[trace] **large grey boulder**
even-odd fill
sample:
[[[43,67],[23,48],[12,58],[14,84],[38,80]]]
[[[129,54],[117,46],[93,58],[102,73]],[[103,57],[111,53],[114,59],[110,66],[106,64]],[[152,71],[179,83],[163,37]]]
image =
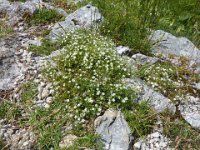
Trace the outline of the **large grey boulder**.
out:
[[[49,35],[49,37],[51,40],[55,40],[59,38],[60,37],[65,34],[65,32],[81,28],[88,28],[97,26],[102,20],[102,16],[99,12],[99,10],[95,7],[91,5],[87,5],[79,9],[73,13],[67,16],[65,20],[65,21],[60,22],[55,24],[52,29]]]
[[[180,111],[180,112],[182,116],[191,126],[195,128],[200,129],[200,99],[198,98],[196,98],[192,96],[187,96],[185,101],[181,103],[179,107]]]
[[[152,50],[153,54],[159,55],[160,54],[161,54],[166,57],[168,57],[171,55],[173,55],[177,57],[184,57],[188,59],[189,59],[189,66],[191,66],[194,64],[198,65],[197,66],[196,68],[199,73],[200,69],[200,51],[191,41],[184,37],[176,37],[171,34],[161,30],[156,30],[155,32],[154,30],[150,36],[150,39],[153,44]]]
[[[125,79],[124,81],[127,86],[127,87],[131,87],[135,89],[135,88],[139,91],[137,99],[138,102],[143,101],[147,101],[155,111],[159,112],[157,113],[164,112],[165,110],[169,110],[172,113],[174,114],[176,112],[176,108],[174,104],[172,103],[170,99],[166,98],[165,96],[158,92],[153,89],[145,84],[141,79],[136,78],[132,79]]]
[[[132,146],[133,138],[131,134],[131,132],[126,121],[125,120],[123,116],[120,111],[107,110],[104,114],[103,116],[98,117],[95,121],[96,133],[100,135],[101,137],[101,141],[103,142],[105,150],[132,150]]]

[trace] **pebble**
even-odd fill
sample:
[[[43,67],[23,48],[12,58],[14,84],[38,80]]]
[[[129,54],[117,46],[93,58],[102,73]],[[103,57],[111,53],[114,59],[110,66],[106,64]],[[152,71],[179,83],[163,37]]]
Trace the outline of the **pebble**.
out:
[[[43,82],[41,82],[40,86],[43,87],[45,87],[47,85]]]
[[[53,98],[51,97],[47,97],[46,101],[47,103],[51,103],[53,100]]]
[[[66,148],[72,145],[74,142],[78,137],[74,135],[70,134],[68,135],[67,135],[64,137],[63,138],[59,144],[59,147],[62,148]]]
[[[44,107],[48,109],[50,106],[49,104],[45,104]]]
[[[55,92],[55,90],[51,89],[50,92],[50,93],[52,96]]]
[[[45,89],[42,91],[41,99],[42,98],[43,99],[49,96],[49,90]]]

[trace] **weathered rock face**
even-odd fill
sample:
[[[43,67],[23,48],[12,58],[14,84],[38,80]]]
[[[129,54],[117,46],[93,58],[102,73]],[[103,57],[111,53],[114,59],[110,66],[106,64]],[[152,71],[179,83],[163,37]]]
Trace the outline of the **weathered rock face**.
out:
[[[179,108],[182,116],[191,126],[195,128],[200,129],[200,100],[199,98],[191,97],[193,96],[188,96],[187,98],[186,96],[186,101],[182,102],[182,104],[180,104]]]
[[[66,21],[60,22],[55,24],[50,33],[49,36],[50,39],[55,40],[63,35],[66,31],[78,29],[82,27],[83,28],[87,28],[94,27],[99,24],[102,20],[102,16],[99,12],[99,10],[95,7],[91,5],[87,5],[79,9],[73,13],[67,16],[65,20]]]
[[[134,144],[134,149],[137,150],[172,150],[174,149],[169,147],[170,143],[170,140],[162,134],[159,132],[155,132],[149,135],[144,139],[138,140],[140,141]]]
[[[198,65],[196,67],[196,68],[199,73],[200,69],[200,50],[190,41],[186,38],[182,37],[176,37],[171,34],[161,30],[156,30],[158,31],[153,31],[150,37],[151,42],[155,44],[154,45],[152,48],[152,52],[157,55],[160,54],[164,55],[166,57],[170,57],[168,56],[173,55],[179,57],[184,57],[188,59],[189,59],[190,63],[189,65],[191,66],[194,64]]]
[[[15,78],[20,75],[20,69],[17,65],[15,61],[16,61],[14,56],[14,52],[11,50],[7,50],[2,48],[1,50],[0,48],[0,71],[1,69],[0,74],[0,87],[1,91],[3,89],[7,89],[11,88]]]
[[[100,135],[101,137],[101,141],[103,142],[105,150],[131,150],[132,148],[133,136],[132,138],[131,132],[126,121],[124,119],[123,115],[118,111],[107,110],[104,114],[103,116],[98,117],[95,121],[96,133]]]
[[[19,36],[17,37],[12,37],[5,39],[1,39],[0,42],[0,80],[0,89],[3,90],[7,90],[13,88],[16,77],[20,76],[22,71],[23,71],[22,66],[19,66],[19,65],[17,57],[21,53],[16,50],[19,50],[23,43],[22,42],[27,39],[21,40],[26,37],[22,36]]]
[[[39,64],[35,57],[32,57],[32,53],[27,51],[27,48],[30,43],[34,43],[33,41],[34,37],[33,37],[28,34],[24,33],[16,33],[16,34],[9,37],[0,39],[0,90],[9,90],[15,87],[19,84],[24,82],[27,79],[29,79],[34,76],[37,72],[37,68]]]
[[[18,23],[24,19],[22,18],[28,15],[31,15],[37,10],[38,4],[31,1],[28,1],[24,3],[15,3],[11,5],[8,1],[4,0],[3,2],[2,0],[2,5],[0,7],[0,14],[6,14],[7,17],[8,15],[8,19],[7,24],[10,26],[14,26],[18,24]]]
[[[127,85],[129,87],[137,88],[139,90],[139,94],[137,100],[139,101],[137,102],[143,101],[147,101],[155,110],[156,111],[160,113],[161,112],[165,112],[163,111],[168,110],[174,114],[176,110],[176,108],[174,104],[167,98],[160,93],[159,93],[155,91],[144,83],[142,80],[136,78],[134,79],[127,79],[124,81]]]

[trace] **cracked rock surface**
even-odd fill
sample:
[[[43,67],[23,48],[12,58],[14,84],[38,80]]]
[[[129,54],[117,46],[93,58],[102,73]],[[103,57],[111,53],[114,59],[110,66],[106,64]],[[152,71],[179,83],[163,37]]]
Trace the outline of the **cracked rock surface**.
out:
[[[103,142],[105,150],[131,150],[132,148],[133,139],[134,139],[131,134],[131,132],[128,126],[128,125],[120,111],[116,111],[108,110],[103,114],[105,115],[98,117],[95,121],[96,133],[100,135],[101,137],[101,141]]]
[[[184,37],[176,37],[169,33],[162,30],[156,30],[155,32],[154,30],[150,36],[150,38],[151,42],[154,43],[154,44],[152,48],[152,52],[156,55],[162,54],[163,55],[166,57],[169,57],[170,55],[174,55],[178,57],[184,57],[188,59],[189,59],[189,67],[192,67],[195,63],[196,67],[194,68],[198,71],[196,72],[200,72],[200,51],[191,41]]]
[[[62,36],[65,32],[77,29],[84,28],[89,28],[97,26],[101,22],[103,18],[98,9],[95,7],[89,4],[79,9],[73,13],[68,15],[65,19],[65,21],[59,22],[54,25],[49,35],[49,37],[51,40],[55,40]]]
[[[169,110],[174,114],[176,110],[176,109],[175,105],[171,102],[171,100],[167,98],[163,95],[160,93],[156,91],[154,91],[154,89],[148,86],[140,79],[134,78],[136,79],[126,79],[124,82],[128,85],[126,86],[135,88],[136,87],[139,91],[139,92],[137,100],[138,102],[143,101],[147,101],[158,113],[163,112],[167,110]]]
[[[187,96],[185,102],[182,102],[179,107],[182,117],[193,127],[199,129],[200,129],[200,99],[198,98],[196,98],[192,96]]]
[[[159,132],[155,132],[151,134],[150,134],[144,139],[139,140],[139,142],[135,143],[134,146],[134,150],[175,150],[174,148],[170,148],[169,146],[170,144],[170,140],[161,133]]]

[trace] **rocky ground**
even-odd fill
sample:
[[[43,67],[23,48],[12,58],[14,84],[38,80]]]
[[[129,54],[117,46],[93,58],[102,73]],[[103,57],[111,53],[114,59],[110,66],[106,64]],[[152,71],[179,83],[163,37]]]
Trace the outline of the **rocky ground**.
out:
[[[152,31],[150,38],[153,45],[152,50],[153,56],[147,56],[138,53],[131,56],[126,55],[131,50],[127,47],[121,46],[116,47],[116,51],[123,59],[132,70],[140,70],[142,66],[149,66],[158,67],[156,71],[162,73],[166,70],[159,69],[158,64],[170,63],[177,68],[177,72],[180,79],[175,81],[168,77],[167,81],[158,79],[151,80],[151,76],[141,75],[131,78],[127,78],[123,81],[127,87],[133,87],[138,89],[137,103],[146,101],[150,104],[151,108],[156,112],[157,118],[156,124],[151,133],[143,137],[137,138],[132,134],[130,127],[121,111],[109,109],[102,115],[97,117],[93,122],[95,131],[100,137],[100,139],[103,144],[103,149],[110,150],[129,150],[133,149],[148,150],[164,150],[177,149],[178,145],[179,139],[175,140],[165,134],[164,119],[158,114],[165,113],[167,109],[171,114],[179,115],[174,121],[180,118],[199,134],[200,126],[200,51],[191,41],[183,37],[176,37],[171,34],[161,30]],[[70,14],[61,8],[56,7],[50,2],[43,2],[40,0],[31,0],[24,2],[11,2],[7,0],[0,0],[0,21],[13,30],[5,36],[0,37],[0,101],[2,106],[4,101],[9,101],[15,104],[20,105],[22,99],[23,85],[31,81],[37,91],[28,109],[30,113],[39,107],[48,109],[54,100],[55,90],[55,86],[43,76],[42,71],[49,63],[54,65],[52,58],[62,53],[60,48],[46,56],[39,56],[28,50],[31,45],[41,46],[41,34],[44,29],[48,29],[49,33],[44,37],[48,37],[51,41],[55,41],[69,31],[84,28],[98,28],[104,18],[96,7],[89,4],[82,7]],[[37,144],[37,135],[31,126],[23,126],[17,123],[14,118],[7,119],[4,115],[0,117],[0,137],[5,144],[3,149],[19,150],[38,149]],[[49,9],[55,9],[58,14],[62,15],[66,19],[50,24],[28,25],[24,16],[32,16],[37,10],[42,8]],[[62,139],[59,143],[60,148],[64,149],[72,145],[78,137],[72,134],[63,134]],[[172,90],[160,86],[159,83],[172,82],[178,85]],[[19,106],[21,110],[21,118],[31,115],[25,111],[23,105]],[[153,75],[157,73],[151,71],[156,68],[152,68],[147,74]],[[63,133],[71,126],[63,127]],[[171,145],[174,141],[177,145]],[[193,76],[197,77],[194,80]],[[25,88],[30,88],[30,85]],[[185,71],[182,75],[183,70]]]

